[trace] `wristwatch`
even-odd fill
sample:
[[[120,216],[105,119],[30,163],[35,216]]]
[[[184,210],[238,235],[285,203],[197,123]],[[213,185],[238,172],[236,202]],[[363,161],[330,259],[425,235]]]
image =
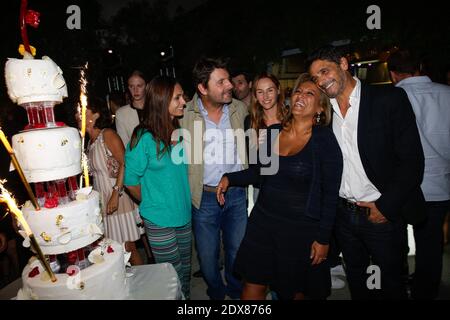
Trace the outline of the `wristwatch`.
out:
[[[113,190],[118,191],[120,197],[121,196],[122,196],[124,188],[123,187],[123,186],[120,187],[116,185],[114,187],[113,185]]]

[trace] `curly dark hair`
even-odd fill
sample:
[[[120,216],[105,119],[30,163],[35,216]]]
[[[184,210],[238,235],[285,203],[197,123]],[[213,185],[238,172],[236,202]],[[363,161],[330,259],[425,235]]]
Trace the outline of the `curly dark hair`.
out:
[[[194,67],[192,75],[193,77],[193,82],[195,86],[197,92],[200,96],[197,86],[201,84],[206,88],[207,88],[211,73],[216,69],[227,69],[228,59],[220,58],[211,58],[201,57],[196,63]]]
[[[309,70],[310,67],[313,62],[317,60],[326,60],[332,62],[333,62],[339,65],[342,57],[346,57],[341,49],[331,45],[326,45],[316,49],[310,53],[305,62],[306,70]]]
[[[88,99],[87,109],[88,109],[93,113],[97,113],[99,114],[99,118],[95,121],[94,127],[100,129],[106,128],[110,128],[112,125],[112,118],[111,113],[109,109],[105,100],[99,97],[93,96],[89,96]]]

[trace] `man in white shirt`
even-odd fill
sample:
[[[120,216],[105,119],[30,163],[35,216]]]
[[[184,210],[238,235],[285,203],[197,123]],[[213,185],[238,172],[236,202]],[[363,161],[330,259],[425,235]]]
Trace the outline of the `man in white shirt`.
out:
[[[411,294],[413,299],[435,299],[438,294],[442,275],[443,229],[446,214],[450,207],[450,87],[433,82],[429,77],[420,75],[419,59],[411,52],[407,50],[399,50],[391,55],[388,60],[388,67],[392,81],[396,86],[405,90],[414,110],[425,157],[425,168],[424,177],[421,187],[426,200],[427,220],[413,227],[416,246],[415,269]]]
[[[145,102],[145,97],[146,79],[143,73],[137,70],[132,72],[128,79],[128,87],[131,103],[122,107],[117,110],[115,117],[115,122],[118,135],[120,136],[125,147],[126,147],[131,138],[133,132],[135,128],[140,122],[140,118],[139,113],[143,110]]]
[[[350,74],[348,60],[333,45],[316,49],[309,57],[306,64],[315,84],[330,97],[333,109],[332,128],[342,151],[344,163],[336,219],[336,235],[343,254],[350,291],[352,299],[407,299],[405,284],[402,280],[402,256],[403,250],[401,234],[405,222],[413,224],[421,222],[425,217],[424,201],[420,186],[422,180],[424,162],[423,153],[413,111],[404,91],[394,87],[368,86]]]

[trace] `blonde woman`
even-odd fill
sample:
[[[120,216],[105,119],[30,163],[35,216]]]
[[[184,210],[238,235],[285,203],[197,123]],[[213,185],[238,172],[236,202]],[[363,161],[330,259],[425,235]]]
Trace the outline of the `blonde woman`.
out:
[[[280,299],[326,299],[331,290],[330,272],[327,257],[330,237],[334,223],[342,169],[342,155],[333,132],[325,126],[330,123],[331,111],[329,100],[312,81],[308,74],[302,74],[297,81],[291,97],[292,105],[287,116],[282,123],[282,130],[275,138],[271,148],[272,160],[277,156],[279,161],[278,171],[272,175],[261,176],[260,171],[261,165],[242,171],[224,174],[217,188],[217,198],[219,203],[223,205],[225,201],[224,194],[230,186],[245,185],[260,176],[261,187],[260,195],[254,207],[248,223],[246,234],[241,244],[235,261],[234,270],[244,278],[244,287],[241,299],[265,299],[268,287],[276,292]],[[267,141],[272,141],[272,127],[268,127]]]

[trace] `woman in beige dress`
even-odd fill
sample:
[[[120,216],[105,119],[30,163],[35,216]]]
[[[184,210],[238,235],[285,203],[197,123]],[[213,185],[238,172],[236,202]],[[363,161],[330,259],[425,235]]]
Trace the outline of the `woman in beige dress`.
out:
[[[100,195],[100,202],[105,232],[105,236],[125,245],[126,251],[131,252],[130,263],[134,265],[144,264],[135,245],[135,241],[139,239],[141,235],[139,227],[143,225],[138,213],[138,208],[132,200],[123,190],[124,158],[124,147],[120,138],[114,130],[109,128],[111,125],[111,115],[106,103],[102,99],[96,98],[90,98],[88,104],[86,114],[86,132],[90,138],[88,149],[89,167],[94,179],[93,184],[94,189],[98,191]]]

